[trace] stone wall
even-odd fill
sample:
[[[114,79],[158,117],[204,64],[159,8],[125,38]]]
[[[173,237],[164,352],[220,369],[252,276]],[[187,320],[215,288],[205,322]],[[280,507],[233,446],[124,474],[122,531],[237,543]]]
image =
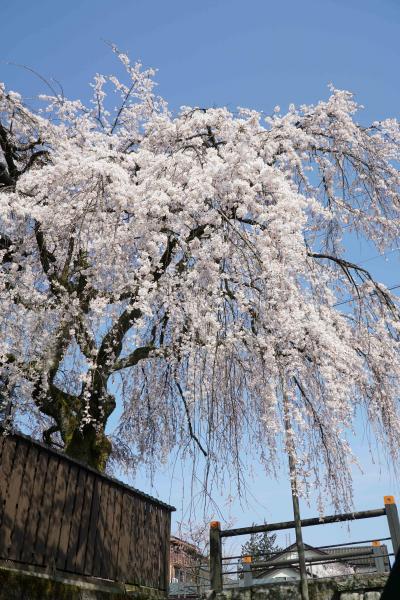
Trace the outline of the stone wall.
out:
[[[130,599],[141,600],[165,600],[165,595],[158,590],[142,587],[87,578],[81,578],[76,576],[60,575],[56,573],[47,573],[43,570],[34,568],[23,569],[1,563],[0,568],[0,600],[126,600]]]
[[[379,600],[382,591],[387,579],[387,575],[360,575],[353,576],[315,579],[309,581],[309,592],[310,600]],[[294,583],[284,583],[280,582],[254,586],[247,588],[238,588],[226,589],[221,593],[216,595],[216,600],[300,600],[301,596],[298,582]]]

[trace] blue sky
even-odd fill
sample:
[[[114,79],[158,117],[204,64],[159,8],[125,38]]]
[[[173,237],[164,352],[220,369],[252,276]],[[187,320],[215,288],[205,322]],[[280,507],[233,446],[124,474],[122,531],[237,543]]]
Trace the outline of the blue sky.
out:
[[[363,121],[399,116],[400,87],[398,73],[400,46],[399,38],[400,4],[397,0],[246,0],[203,0],[197,3],[190,0],[83,0],[68,2],[15,0],[4,4],[1,9],[2,31],[0,42],[0,80],[29,98],[45,90],[40,79],[13,64],[24,64],[49,79],[53,77],[61,83],[67,96],[86,99],[90,92],[89,81],[96,72],[111,73],[119,67],[106,41],[112,41],[134,59],[139,58],[145,65],[158,68],[159,93],[166,98],[173,110],[182,105],[225,105],[234,110],[239,105],[270,112],[277,103],[285,110],[289,103],[311,103],[328,96],[327,83],[351,90],[366,108],[361,117]],[[288,520],[291,513],[289,489],[285,475],[277,482],[267,480],[259,472],[250,486],[254,499],[242,509],[236,500],[230,508],[237,527],[254,522]],[[379,508],[384,494],[396,493],[400,501],[400,487],[382,459],[381,465],[371,462],[361,425],[355,448],[365,471],[364,476],[355,471],[356,509]],[[305,540],[311,543],[328,543],[388,535],[384,518],[352,525],[350,533],[343,527],[312,528],[305,532]],[[182,503],[181,483],[187,476],[185,469],[166,469],[156,475],[154,488],[141,474],[135,482],[136,486],[174,504],[179,508],[175,518],[182,519],[181,506],[188,502],[187,489]],[[352,243],[352,253],[389,286],[400,282],[397,253],[392,253],[386,260],[375,258],[376,251]],[[316,506],[303,507],[304,516],[315,515]],[[222,511],[227,515],[228,509],[221,500]]]

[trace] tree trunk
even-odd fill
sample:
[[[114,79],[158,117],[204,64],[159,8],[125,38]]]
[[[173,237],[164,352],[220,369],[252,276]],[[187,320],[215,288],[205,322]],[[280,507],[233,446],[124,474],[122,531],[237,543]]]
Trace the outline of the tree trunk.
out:
[[[52,446],[52,434],[59,432],[64,445],[63,450],[70,457],[80,461],[99,471],[104,471],[113,446],[105,433],[105,429],[108,418],[115,408],[115,399],[112,395],[104,393],[99,398],[99,394],[92,394],[88,408],[92,420],[88,423],[82,424],[83,416],[86,403],[82,395],[78,396],[69,395],[50,383],[50,393],[44,393],[40,381],[35,388],[35,401],[40,411],[53,419],[54,423],[43,435],[44,442]]]
[[[65,453],[72,458],[76,459],[99,471],[104,471],[112,449],[112,444],[105,434],[103,428],[96,428],[93,424],[89,424],[81,428],[76,428],[73,432],[71,437],[64,449]]]

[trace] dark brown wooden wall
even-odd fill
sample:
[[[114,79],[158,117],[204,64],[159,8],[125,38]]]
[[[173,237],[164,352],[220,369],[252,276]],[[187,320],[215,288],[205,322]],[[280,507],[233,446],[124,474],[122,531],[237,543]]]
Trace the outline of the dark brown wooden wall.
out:
[[[0,433],[0,558],[84,575],[125,582],[164,590],[168,588],[169,568],[170,507],[136,491],[26,437],[14,434],[5,436]]]

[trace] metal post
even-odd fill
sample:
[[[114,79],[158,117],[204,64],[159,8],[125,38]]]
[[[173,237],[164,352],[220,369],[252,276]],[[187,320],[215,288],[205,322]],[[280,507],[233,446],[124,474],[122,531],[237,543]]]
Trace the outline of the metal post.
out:
[[[299,505],[299,499],[297,493],[294,492],[292,487],[292,499],[295,523],[296,543],[298,555],[299,562],[300,576],[301,594],[302,600],[309,600],[307,576],[305,556],[304,546],[303,542],[301,526],[301,521]]]
[[[393,549],[394,554],[396,555],[400,547],[400,526],[399,517],[395,500],[394,496],[384,496],[384,502],[385,508]]]
[[[374,559],[376,569],[378,573],[384,573],[385,571],[385,566],[383,557],[382,552],[382,547],[380,541],[373,541],[372,543]]]
[[[301,519],[299,503],[296,464],[295,458],[296,452],[290,418],[289,405],[288,399],[282,383],[285,432],[286,434],[286,446],[288,454],[289,470],[291,487],[294,518],[296,540],[296,544],[298,556],[300,575],[300,587],[302,600],[309,600],[306,564],[303,540],[302,535]]]
[[[223,586],[222,577],[222,548],[220,532],[220,522],[216,521],[212,521],[210,524],[210,576],[211,590],[217,593],[222,591]]]
[[[252,572],[251,568],[252,558],[251,556],[244,556],[242,560],[243,565],[244,581],[244,586],[247,587],[251,587],[253,583],[252,576]]]

